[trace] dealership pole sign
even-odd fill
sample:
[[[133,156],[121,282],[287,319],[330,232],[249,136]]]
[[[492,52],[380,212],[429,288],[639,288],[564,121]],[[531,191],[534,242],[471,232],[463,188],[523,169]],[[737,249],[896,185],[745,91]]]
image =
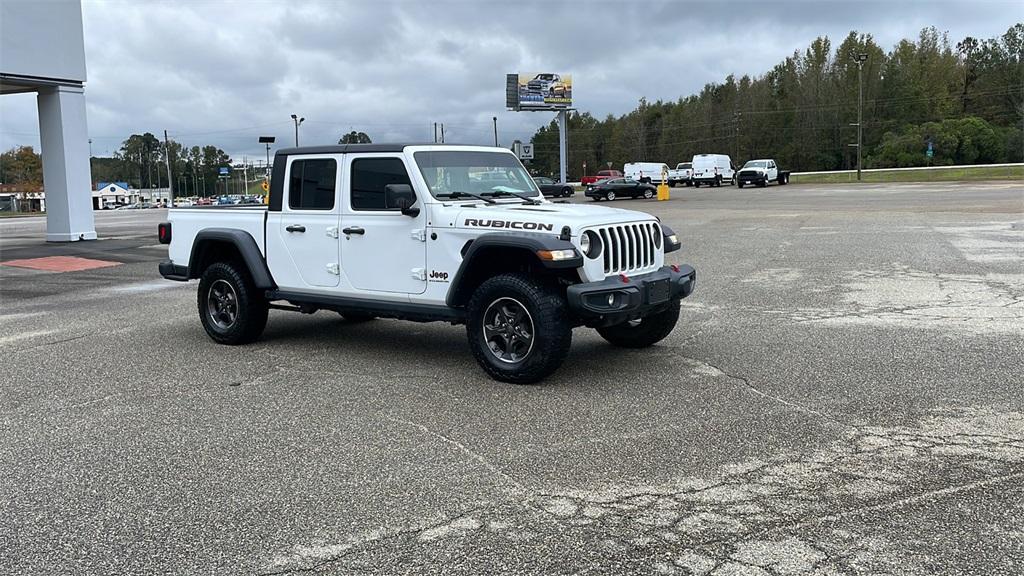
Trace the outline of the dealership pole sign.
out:
[[[572,74],[565,74],[542,72],[540,73],[523,73],[506,75],[506,107],[512,110],[523,111],[565,110],[572,108]]]

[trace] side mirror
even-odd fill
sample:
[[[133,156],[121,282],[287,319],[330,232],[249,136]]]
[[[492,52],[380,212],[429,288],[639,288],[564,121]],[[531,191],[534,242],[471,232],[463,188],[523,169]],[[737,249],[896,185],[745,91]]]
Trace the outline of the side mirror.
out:
[[[414,217],[419,215],[421,209],[413,207],[416,201],[416,196],[410,185],[406,184],[390,184],[385,186],[385,199],[386,209],[393,210],[398,210],[404,215]]]

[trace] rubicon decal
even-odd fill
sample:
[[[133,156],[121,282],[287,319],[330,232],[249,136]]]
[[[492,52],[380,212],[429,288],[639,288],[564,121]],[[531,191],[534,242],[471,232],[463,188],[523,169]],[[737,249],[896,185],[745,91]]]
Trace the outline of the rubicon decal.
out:
[[[530,222],[495,220],[465,219],[465,226],[484,227],[524,230],[553,231],[553,224]]]

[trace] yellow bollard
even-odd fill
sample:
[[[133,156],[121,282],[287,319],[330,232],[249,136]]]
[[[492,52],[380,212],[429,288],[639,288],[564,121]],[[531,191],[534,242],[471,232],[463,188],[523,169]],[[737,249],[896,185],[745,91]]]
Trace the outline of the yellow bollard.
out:
[[[662,201],[669,200],[670,196],[669,191],[670,189],[668,185],[663,183],[657,187],[657,200]]]

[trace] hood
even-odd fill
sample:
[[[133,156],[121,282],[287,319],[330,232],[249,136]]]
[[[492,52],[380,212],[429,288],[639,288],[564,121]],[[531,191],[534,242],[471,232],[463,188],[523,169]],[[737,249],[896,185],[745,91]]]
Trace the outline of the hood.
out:
[[[643,212],[593,205],[546,203],[538,205],[525,205],[511,202],[498,205],[479,205],[473,208],[463,207],[458,213],[453,223],[456,228],[534,232],[559,234],[564,226],[569,226],[573,236],[578,236],[583,229],[612,224],[645,221],[655,221],[656,218]]]

